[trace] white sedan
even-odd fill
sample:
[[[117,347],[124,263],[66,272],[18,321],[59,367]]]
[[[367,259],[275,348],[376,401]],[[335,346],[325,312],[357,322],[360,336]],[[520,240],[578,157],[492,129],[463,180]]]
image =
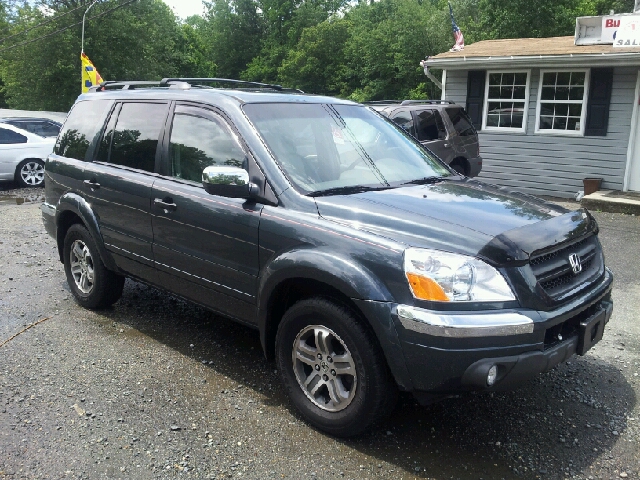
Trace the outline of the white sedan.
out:
[[[45,172],[44,167],[47,156],[52,152],[56,139],[42,137],[4,123],[0,123],[0,180],[16,181],[21,187],[34,187],[43,185]]]

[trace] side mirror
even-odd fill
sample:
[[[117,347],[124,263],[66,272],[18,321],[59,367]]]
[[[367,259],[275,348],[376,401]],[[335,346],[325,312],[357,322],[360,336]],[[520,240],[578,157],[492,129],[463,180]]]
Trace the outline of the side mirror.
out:
[[[248,172],[242,168],[230,166],[209,166],[204,169],[202,176],[203,185],[207,193],[230,198],[241,198],[248,199],[258,194],[258,186],[252,183],[251,184]]]

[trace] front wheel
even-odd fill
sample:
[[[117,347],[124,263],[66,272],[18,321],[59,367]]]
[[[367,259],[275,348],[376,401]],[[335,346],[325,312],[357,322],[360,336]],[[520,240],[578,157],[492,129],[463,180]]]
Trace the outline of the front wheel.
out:
[[[286,312],[278,328],[276,340],[276,358],[281,378],[292,402],[305,419],[311,424],[328,433],[341,437],[357,435],[390,411],[397,394],[396,386],[391,377],[383,355],[373,334],[348,309],[325,298],[316,298],[299,301]]]
[[[66,277],[71,290],[78,303],[82,306],[89,309],[98,309],[108,307],[117,301],[122,294],[125,278],[110,271],[104,266],[94,241],[85,227],[79,224],[75,224],[70,227],[65,236],[63,253]]]
[[[39,187],[44,184],[45,170],[45,165],[43,161],[38,159],[28,159],[21,162],[18,166],[16,172],[16,179],[20,187]]]

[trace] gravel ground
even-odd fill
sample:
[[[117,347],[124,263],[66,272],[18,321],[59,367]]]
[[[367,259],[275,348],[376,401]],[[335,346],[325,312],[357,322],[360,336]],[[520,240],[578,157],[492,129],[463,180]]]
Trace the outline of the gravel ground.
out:
[[[382,424],[358,439],[337,440],[308,427],[293,411],[280,386],[274,366],[263,359],[257,333],[139,283],[127,281],[123,297],[112,309],[93,313],[77,306],[68,288],[53,239],[44,233],[39,208],[42,190],[16,191],[0,184],[0,247],[0,344],[37,320],[48,319],[0,346],[0,479],[60,479],[245,478],[256,479],[395,478],[640,478],[640,408],[636,399],[640,388],[640,329],[637,318],[640,299],[639,218],[624,215],[597,213],[608,264],[616,274],[614,314],[602,342],[591,351],[509,393],[465,396],[420,408],[411,398],[402,398],[395,412]],[[32,201],[22,201],[26,192]]]

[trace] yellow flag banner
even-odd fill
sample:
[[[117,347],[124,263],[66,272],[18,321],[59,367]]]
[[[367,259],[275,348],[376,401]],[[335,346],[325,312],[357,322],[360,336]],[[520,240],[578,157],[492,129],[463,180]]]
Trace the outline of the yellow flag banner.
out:
[[[82,93],[87,93],[90,87],[98,85],[104,81],[91,61],[84,53],[81,53],[82,73]]]

